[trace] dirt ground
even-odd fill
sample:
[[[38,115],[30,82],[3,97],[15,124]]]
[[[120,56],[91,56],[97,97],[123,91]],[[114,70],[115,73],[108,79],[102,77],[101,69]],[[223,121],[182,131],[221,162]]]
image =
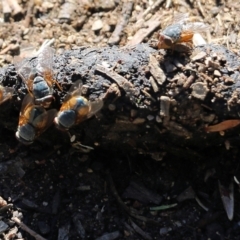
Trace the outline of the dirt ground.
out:
[[[143,129],[139,126],[134,134],[128,129],[117,132],[123,144],[115,144],[114,139],[110,145],[103,144],[105,140],[98,130],[98,126],[107,126],[114,118],[113,104],[104,109],[102,115],[108,116],[108,122],[93,118],[86,121],[78,127],[77,140],[83,145],[73,144],[74,139],[69,140],[69,136],[52,128],[48,130],[54,138],[36,141],[30,146],[19,145],[12,130],[1,124],[0,136],[0,239],[44,239],[53,240],[96,239],[100,240],[125,239],[157,239],[170,240],[240,239],[240,196],[237,181],[240,177],[239,164],[239,126],[226,136],[227,141],[217,141],[210,145],[211,139],[206,139],[205,143],[189,144],[178,136],[174,137],[165,132],[158,136],[159,144],[158,149],[149,149],[146,143],[145,149],[138,149],[131,140],[145,134],[156,134],[157,130],[150,125]],[[175,13],[189,13],[189,22],[203,22],[210,27],[202,35],[208,43],[221,44],[239,56],[240,5],[239,1],[188,0],[126,1],[100,0],[66,1],[54,0],[44,1],[32,0],[28,1],[2,0],[0,7],[0,67],[5,67],[13,63],[13,59],[29,46],[38,49],[46,39],[55,39],[53,45],[57,54],[84,46],[103,47],[116,45],[121,47],[130,46],[143,42],[151,44],[157,41],[158,35],[170,23]],[[232,149],[227,150],[230,144]]]

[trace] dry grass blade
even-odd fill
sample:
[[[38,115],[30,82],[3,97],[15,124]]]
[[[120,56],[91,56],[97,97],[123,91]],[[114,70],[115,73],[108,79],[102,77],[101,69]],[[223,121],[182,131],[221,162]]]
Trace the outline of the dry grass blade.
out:
[[[222,185],[221,185],[220,181],[218,181],[219,189],[220,194],[222,199],[223,205],[226,212],[229,220],[232,220],[234,215],[234,186],[233,182],[230,183],[229,188],[226,188]]]
[[[205,131],[208,132],[218,132],[230,129],[235,127],[239,125],[240,124],[240,120],[236,119],[232,119],[234,120],[227,120],[215,125],[212,125],[205,128]]]

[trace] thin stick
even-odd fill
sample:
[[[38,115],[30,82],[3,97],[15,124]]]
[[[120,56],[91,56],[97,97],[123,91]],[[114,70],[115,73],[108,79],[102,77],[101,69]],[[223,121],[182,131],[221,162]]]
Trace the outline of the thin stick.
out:
[[[48,240],[44,238],[32,230],[27,226],[23,223],[22,223],[20,219],[16,217],[12,218],[12,220],[20,226],[23,230],[27,232],[37,240]]]
[[[144,12],[141,17],[144,19],[144,18],[148,13],[156,8],[158,8],[160,4],[161,4],[165,1],[163,0],[157,0],[157,1],[153,3],[155,4],[153,4],[147,8]]]
[[[113,33],[108,42],[108,43],[112,45],[115,44],[119,43],[120,39],[120,37],[124,28],[127,24],[132,12],[133,6],[133,2],[125,2],[123,6],[121,17],[119,20],[117,25]]]
[[[28,4],[29,4],[27,10],[27,12],[24,23],[24,25],[27,29],[29,27],[33,16],[34,2],[35,1],[31,0]]]
[[[172,0],[167,0],[166,7],[167,9],[171,6],[172,2]]]
[[[206,15],[201,4],[201,1],[199,0],[197,1],[197,5],[199,9],[199,10],[204,18],[206,17]]]
[[[159,15],[159,13],[155,13],[145,24],[146,28],[140,28],[135,34],[132,38],[132,39],[128,41],[127,46],[133,46],[137,44],[142,42],[146,36],[147,37],[149,35],[159,27],[161,23],[162,15]]]

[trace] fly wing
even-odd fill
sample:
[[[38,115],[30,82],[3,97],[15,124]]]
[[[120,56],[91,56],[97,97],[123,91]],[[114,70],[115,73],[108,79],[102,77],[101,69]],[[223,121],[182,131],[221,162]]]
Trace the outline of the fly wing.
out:
[[[1,84],[0,87],[0,104],[1,104],[12,97],[14,90],[14,88],[10,87],[3,87]]]
[[[30,82],[29,78],[31,71],[32,68],[31,68],[30,64],[29,59],[25,59],[21,60],[21,58],[14,58],[14,62],[15,68],[16,69],[18,74],[26,85],[28,86],[29,84],[29,80]]]
[[[50,127],[53,123],[53,121],[57,114],[57,110],[56,109],[52,109],[50,110],[45,112],[36,118],[34,121],[36,123],[35,125],[36,133],[36,137],[37,137]]]
[[[77,81],[73,83],[68,92],[63,102],[65,103],[66,102],[71,98],[74,97],[81,96],[82,92],[82,84],[83,86],[82,80],[77,80]]]
[[[187,21],[189,17],[189,13],[175,13],[173,17],[173,24],[178,23],[178,24],[182,24]]]
[[[32,46],[28,46],[26,47],[22,46],[23,50],[22,50],[20,55],[14,57],[13,62],[17,71],[19,75],[26,84],[29,85],[28,80],[29,82],[29,76],[31,72],[32,67],[31,67],[30,63],[30,59],[34,58],[36,53],[34,47]]]
[[[29,94],[27,94],[24,98],[22,104],[20,112],[19,120],[19,124],[20,126],[24,124],[29,121],[30,114],[29,114],[31,110],[31,109],[34,105],[34,101],[33,97]]]
[[[197,33],[206,32],[209,28],[209,26],[201,22],[193,22],[191,23],[190,23],[183,25],[183,31],[186,32],[190,32]]]
[[[100,111],[100,110],[103,106],[103,100],[97,100],[89,103],[90,107],[90,110],[87,116],[87,118],[90,118],[91,117],[99,111]]]
[[[53,63],[54,49],[48,46],[45,46],[40,52],[37,58],[37,63],[36,67],[40,74],[44,75],[45,74],[53,75]]]

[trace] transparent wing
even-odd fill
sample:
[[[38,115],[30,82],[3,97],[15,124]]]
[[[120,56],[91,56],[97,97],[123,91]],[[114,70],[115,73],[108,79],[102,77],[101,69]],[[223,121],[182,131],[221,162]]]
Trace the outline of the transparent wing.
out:
[[[45,47],[44,47],[37,57],[37,63],[36,67],[39,72],[43,75],[47,72],[51,74],[53,73],[53,63],[54,49],[48,46],[47,46]]]
[[[13,62],[18,73],[22,79],[25,83],[28,81],[29,75],[31,71],[30,59],[35,57],[36,56],[36,52],[33,46],[22,46],[21,54],[19,56],[15,56],[13,60]]]
[[[14,61],[15,69],[16,69],[18,74],[27,85],[28,85],[29,78],[30,72],[31,74],[31,69],[32,69],[30,64],[29,59],[23,59],[23,61],[21,57],[15,57],[13,61]]]
[[[199,33],[207,31],[209,28],[209,26],[201,22],[193,22],[191,23],[190,23],[183,25],[183,31],[187,31],[195,33]]]
[[[20,126],[24,124],[29,121],[30,115],[31,110],[34,105],[34,101],[33,97],[29,94],[27,94],[24,98],[22,102],[20,113],[19,120],[19,124]]]
[[[103,101],[101,100],[95,100],[97,101],[89,102],[90,108],[90,110],[87,116],[87,118],[90,118],[91,117],[99,111],[103,106]]]
[[[35,126],[36,132],[36,137],[37,137],[41,134],[48,128],[52,125],[54,119],[57,114],[57,110],[56,109],[52,109],[48,111],[47,111],[36,118],[34,122],[36,122]]]
[[[34,99],[31,94],[27,94],[24,98],[22,102],[22,104],[20,112],[24,112],[25,109],[30,106],[34,105]]]
[[[0,104],[1,104],[7,100],[11,98],[14,92],[14,88],[8,87],[3,87],[1,84],[0,86]]]
[[[69,90],[69,93],[72,93],[72,95],[76,96],[74,95],[78,95],[80,94],[81,96],[81,91],[83,83],[82,84],[82,80],[77,80],[77,81],[73,83]]]
[[[82,92],[82,84],[83,86],[82,80],[77,80],[77,81],[73,83],[68,92],[64,100],[64,102],[68,101],[71,98],[75,96],[81,96]]]
[[[188,20],[189,16],[189,13],[175,13],[173,17],[173,21],[172,24],[178,23],[181,24]]]

